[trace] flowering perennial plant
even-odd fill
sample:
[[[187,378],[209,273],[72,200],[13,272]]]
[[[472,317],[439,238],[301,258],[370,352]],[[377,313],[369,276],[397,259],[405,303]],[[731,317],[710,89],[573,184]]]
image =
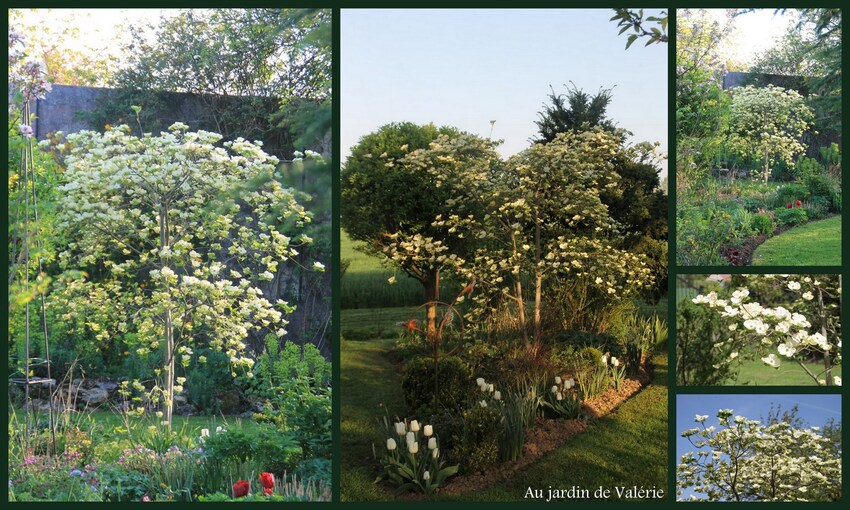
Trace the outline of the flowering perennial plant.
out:
[[[555,376],[554,383],[547,394],[544,405],[556,413],[559,418],[570,419],[574,419],[579,416],[581,409],[581,397],[580,392],[573,377],[567,377]]]
[[[834,276],[826,275],[807,276],[795,275],[748,275],[755,285],[759,279],[781,284],[786,294],[794,297],[783,306],[769,307],[750,299],[750,290],[745,287],[734,290],[728,298],[722,298],[715,292],[696,296],[691,302],[714,309],[725,321],[724,339],[717,342],[714,347],[727,353],[726,359],[721,364],[731,363],[748,347],[757,349],[764,364],[779,369],[784,359],[795,362],[819,385],[840,385],[840,378],[836,379],[831,372],[832,364],[841,362],[841,343],[837,304],[827,302],[827,298],[840,296],[840,289]],[[824,370],[819,373],[812,372],[804,362],[815,352],[823,359]]]
[[[681,456],[677,469],[677,487],[679,497],[688,489],[695,491],[690,500],[723,501],[827,501],[839,499],[841,494],[841,446],[821,434],[820,427],[796,428],[784,422],[762,424],[758,421],[735,415],[731,409],[722,409],[717,412],[717,425],[706,426],[708,415],[695,416],[696,426],[681,433],[697,449]]]
[[[445,482],[447,478],[457,473],[458,465],[445,467],[440,451],[438,439],[433,425],[429,424],[422,425],[416,420],[407,420],[396,422],[391,425],[385,416],[384,425],[387,437],[386,448],[382,457],[383,472],[374,482],[388,480],[396,486],[398,493],[414,491],[430,494],[438,490]]]

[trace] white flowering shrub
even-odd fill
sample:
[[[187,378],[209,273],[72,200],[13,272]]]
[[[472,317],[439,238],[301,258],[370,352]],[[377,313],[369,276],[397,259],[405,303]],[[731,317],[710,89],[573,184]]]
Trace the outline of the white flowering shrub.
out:
[[[709,415],[696,415],[695,420],[697,426],[681,433],[696,449],[682,455],[677,466],[677,493],[680,499],[696,501],[828,501],[840,499],[842,473],[840,447],[822,434],[819,427],[797,428],[786,422],[764,423],[734,414],[732,409],[721,409],[716,413],[717,423],[707,426]],[[682,498],[686,490],[694,491],[688,498]]]
[[[766,306],[751,299],[749,288],[743,287],[734,290],[728,298],[723,298],[715,291],[692,298],[694,304],[705,306],[719,314],[722,319],[722,335],[713,347],[728,354],[714,368],[719,369],[735,361],[748,349],[755,349],[764,364],[779,369],[784,360],[798,365],[816,383],[822,385],[840,385],[841,379],[832,375],[832,366],[841,362],[841,342],[838,303],[826,300],[841,295],[837,277],[828,275],[749,275],[746,277],[756,285],[761,279],[781,284],[784,291],[784,305]],[[805,363],[814,353],[822,360],[823,370],[815,373]]]
[[[430,494],[435,492],[445,483],[446,479],[458,472],[458,466],[445,466],[438,439],[434,426],[430,424],[421,425],[417,420],[406,420],[393,423],[392,427],[385,418],[384,423],[387,437],[386,448],[382,457],[383,472],[375,481],[387,480],[396,486],[399,493],[415,491]]]
[[[68,234],[68,248],[58,256],[62,268],[81,268],[92,277],[71,281],[61,290],[70,302],[65,319],[71,321],[85,315],[84,327],[102,343],[123,336],[139,356],[161,352],[158,385],[166,419],[170,423],[174,394],[183,390],[176,380],[176,364],[188,366],[198,346],[212,348],[228,354],[235,374],[243,370],[249,374],[254,361],[246,346],[250,333],[285,335],[286,315],[294,309],[285,301],[269,302],[257,285],[274,278],[281,263],[297,255],[299,247],[313,241],[305,235],[290,234],[312,220],[300,202],[298,193],[281,185],[275,176],[277,159],[264,153],[260,145],[240,139],[217,146],[222,136],[205,131],[189,132],[185,124],[176,123],[165,134],[134,137],[125,125],[102,133],[85,131],[67,136],[70,146],[59,204],[58,227]]]

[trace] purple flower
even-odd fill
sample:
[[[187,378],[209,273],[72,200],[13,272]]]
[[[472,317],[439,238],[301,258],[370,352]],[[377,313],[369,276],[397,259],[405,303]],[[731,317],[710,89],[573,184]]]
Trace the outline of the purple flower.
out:
[[[70,476],[76,476],[80,477],[83,475],[82,471],[78,469],[75,469],[70,472]]]
[[[31,138],[34,136],[34,132],[32,127],[26,124],[20,124],[19,127],[21,134],[26,138]]]

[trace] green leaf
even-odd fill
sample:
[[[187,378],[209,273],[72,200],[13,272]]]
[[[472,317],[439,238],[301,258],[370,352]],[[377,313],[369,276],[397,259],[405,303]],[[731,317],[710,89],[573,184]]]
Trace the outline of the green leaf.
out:
[[[633,34],[628,37],[627,45],[626,43],[625,49],[627,49],[634,43],[638,36],[634,34]]]

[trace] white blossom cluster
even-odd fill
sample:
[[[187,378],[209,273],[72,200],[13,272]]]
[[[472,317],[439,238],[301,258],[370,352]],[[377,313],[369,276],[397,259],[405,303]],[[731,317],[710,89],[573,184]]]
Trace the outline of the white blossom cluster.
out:
[[[677,469],[677,489],[680,497],[687,488],[697,492],[691,499],[714,501],[806,501],[829,500],[840,494],[841,468],[841,447],[822,434],[819,427],[795,428],[785,421],[765,424],[733,413],[732,409],[720,409],[716,415],[718,424],[707,426],[708,415],[695,416],[696,427],[681,432],[696,449],[681,456]]]
[[[841,338],[828,339],[821,331],[811,331],[812,323],[810,317],[800,311],[792,311],[784,306],[769,307],[750,300],[750,289],[743,287],[733,291],[728,299],[721,298],[714,290],[704,295],[699,295],[692,299],[693,303],[706,306],[717,311],[728,323],[725,338],[715,343],[715,348],[729,350],[729,360],[737,358],[744,342],[752,340],[762,347],[776,350],[760,358],[764,363],[775,368],[780,368],[782,359],[801,360],[809,351],[816,351],[828,356],[837,354],[836,361],[840,362]],[[815,291],[823,284],[818,278],[809,276],[793,277],[789,275],[764,275],[763,278],[778,279],[787,291],[796,295],[799,303],[812,303],[809,307],[815,314],[821,305],[813,303]],[[833,383],[840,384],[840,378],[833,378]],[[825,313],[824,309],[818,313]]]
[[[58,288],[71,302],[65,317],[72,322],[87,316],[86,327],[104,341],[117,334],[132,332],[137,354],[145,355],[165,346],[166,324],[174,330],[174,351],[166,354],[187,366],[194,355],[189,345],[201,342],[228,355],[235,375],[240,368],[249,372],[255,361],[247,354],[245,342],[251,330],[285,336],[285,315],[294,309],[286,301],[269,301],[257,284],[275,279],[280,263],[298,255],[298,247],[313,242],[306,234],[291,238],[282,229],[303,226],[311,221],[310,213],[299,203],[301,195],[273,179],[278,160],[262,151],[258,144],[239,139],[218,146],[222,136],[205,131],[189,132],[185,124],[178,123],[159,135],[131,136],[125,125],[102,132],[86,131],[66,136],[69,145],[56,225],[70,234],[68,248],[58,256],[60,264],[66,269],[96,269],[102,277],[97,281],[76,280]]]

